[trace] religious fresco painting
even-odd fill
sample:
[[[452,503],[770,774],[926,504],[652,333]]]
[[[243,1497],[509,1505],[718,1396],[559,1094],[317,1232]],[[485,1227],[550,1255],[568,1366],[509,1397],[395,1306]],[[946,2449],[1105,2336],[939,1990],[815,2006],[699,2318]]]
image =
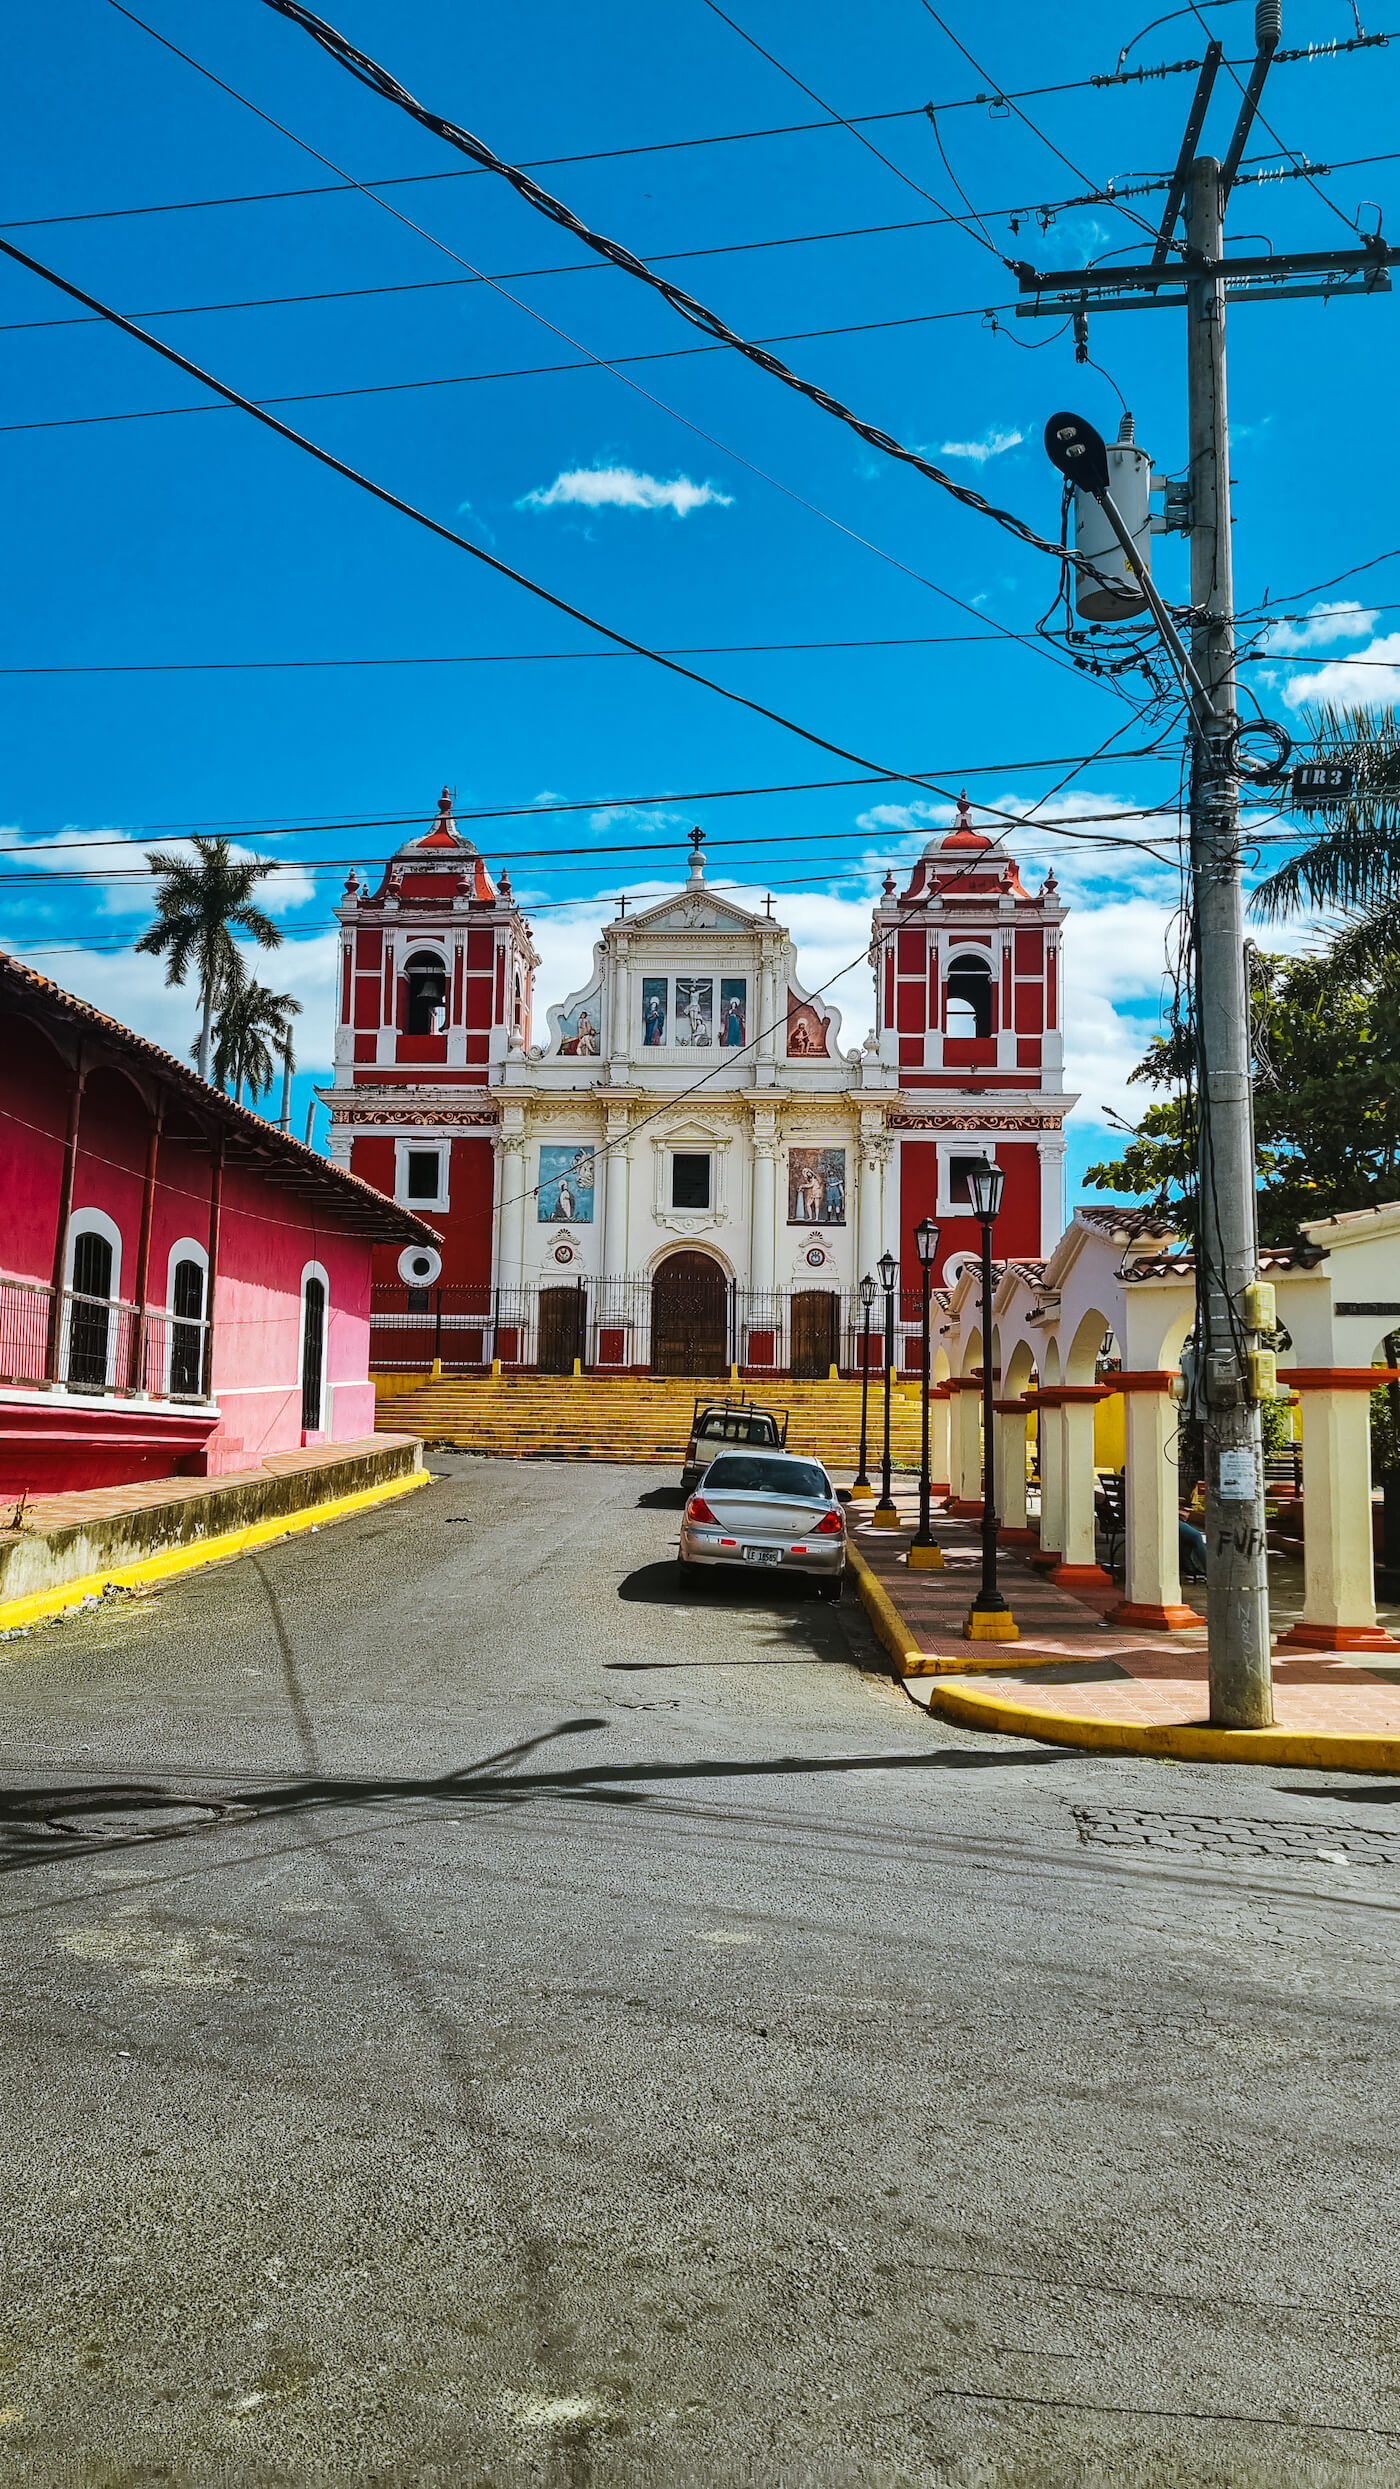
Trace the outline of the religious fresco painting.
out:
[[[786,1051],[789,1057],[810,1057],[826,1055],[829,1018],[821,1015],[811,1003],[801,1000],[789,992]]]
[[[746,1016],[747,979],[726,977],[720,981],[720,1031],[719,1042],[722,1047],[743,1047],[747,1039]]]
[[[581,1001],[571,1013],[561,1012],[558,1019],[560,1056],[595,1057],[600,1053],[599,1032],[601,1016],[601,996],[596,990]]]
[[[666,978],[644,977],[642,983],[643,1042],[647,1046],[662,1046],[666,1043],[667,1020],[667,982]]]
[[[540,1223],[566,1222],[592,1224],[594,1213],[594,1148],[590,1145],[541,1145],[536,1214]]]
[[[676,978],[676,1013],[674,1042],[679,1046],[708,1047],[713,1043],[713,978],[708,975]]]
[[[833,1226],[846,1224],[846,1151],[841,1148],[791,1147],[788,1156],[789,1225]]]

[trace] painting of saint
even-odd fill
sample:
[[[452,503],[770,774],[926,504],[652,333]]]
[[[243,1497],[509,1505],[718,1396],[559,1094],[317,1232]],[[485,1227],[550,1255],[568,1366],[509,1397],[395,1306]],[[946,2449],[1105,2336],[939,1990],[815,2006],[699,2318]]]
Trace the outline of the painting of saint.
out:
[[[658,1047],[666,1043],[667,1001],[667,980],[663,978],[644,978],[642,982],[643,1012],[643,1041],[646,1046]]]
[[[592,1223],[594,1212],[594,1151],[592,1145],[541,1145],[536,1217],[540,1223]]]
[[[713,1043],[713,978],[696,976],[676,979],[676,1024],[675,1041],[679,1046],[708,1047]]]
[[[742,978],[722,978],[720,992],[720,1046],[725,1047],[743,1047],[746,1042],[746,980]]]
[[[595,991],[584,999],[572,1013],[559,1015],[559,1052],[561,1056],[578,1057],[596,1057],[599,1053],[599,1022],[601,1015],[600,995]]]
[[[822,1016],[810,1002],[802,1001],[789,991],[788,1001],[787,1050],[788,1057],[821,1056],[827,1054],[827,1035],[830,1024],[829,1018]]]
[[[789,1205],[788,1224],[838,1226],[846,1223],[846,1150],[795,1146],[788,1153]]]

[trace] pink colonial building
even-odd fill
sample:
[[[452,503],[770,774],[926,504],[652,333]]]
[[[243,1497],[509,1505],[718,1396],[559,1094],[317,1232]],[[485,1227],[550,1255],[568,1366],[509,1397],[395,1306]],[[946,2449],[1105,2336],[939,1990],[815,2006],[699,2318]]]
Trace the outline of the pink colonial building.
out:
[[[374,1432],[374,1391],[368,1371],[371,1258],[375,1245],[432,1250],[438,1237],[422,1220],[226,1098],[179,1061],[4,954],[0,960],[0,1493],[50,1493],[179,1474],[194,1477],[254,1467],[272,1453],[365,1438]]]

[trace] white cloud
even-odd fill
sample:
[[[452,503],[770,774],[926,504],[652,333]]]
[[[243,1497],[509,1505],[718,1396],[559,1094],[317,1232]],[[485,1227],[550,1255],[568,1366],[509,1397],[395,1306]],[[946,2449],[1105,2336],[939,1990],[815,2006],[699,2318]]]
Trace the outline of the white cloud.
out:
[[[644,510],[670,509],[678,518],[706,505],[731,506],[734,498],[708,482],[697,484],[683,474],[667,481],[627,467],[612,466],[562,471],[548,488],[534,488],[518,501],[516,507],[546,509],[572,504],[589,509],[609,507]]]
[[[960,459],[982,464],[1001,455],[1021,444],[1025,436],[1019,430],[999,431],[989,429],[980,440],[963,442],[947,441],[940,444],[939,455]]]
[[[63,988],[90,1003],[188,1064],[198,1028],[198,1010],[193,981],[180,988],[166,986],[162,961],[127,948],[113,954],[84,949],[56,951],[52,930],[27,939],[11,939],[6,949]],[[288,941],[274,954],[248,948],[249,971],[279,991],[291,992],[303,1004],[295,1038],[298,1061],[307,1070],[330,1065],[333,1049],[338,937],[334,930]]]
[[[1366,609],[1357,600],[1349,599],[1314,606],[1300,624],[1285,620],[1274,625],[1269,634],[1268,646],[1271,653],[1298,653],[1310,648],[1325,646],[1351,638],[1361,638],[1374,628],[1378,615],[1374,609]]]
[[[122,875],[109,881],[35,883],[32,899],[71,919],[75,907],[94,910],[103,916],[152,913],[154,879],[146,860],[151,850],[131,835],[110,829],[65,827],[49,836],[24,839],[2,849],[7,867],[78,874],[88,870]],[[293,860],[276,859],[276,870],[255,890],[255,899],[271,916],[283,916],[317,899],[314,876]],[[162,840],[160,852],[191,858],[195,852],[189,839]],[[252,851],[234,844],[233,856],[252,861]]]
[[[1314,673],[1299,673],[1282,685],[1284,705],[1295,711],[1306,705],[1331,703],[1341,709],[1400,702],[1400,632],[1394,632],[1371,640],[1357,655],[1365,664],[1340,660],[1324,664]]]

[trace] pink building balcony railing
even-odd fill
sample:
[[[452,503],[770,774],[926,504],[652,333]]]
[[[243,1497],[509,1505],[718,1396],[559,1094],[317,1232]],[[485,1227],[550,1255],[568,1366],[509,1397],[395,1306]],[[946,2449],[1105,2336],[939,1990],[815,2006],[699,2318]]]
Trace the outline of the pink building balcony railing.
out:
[[[206,1324],[203,1319],[177,1315],[168,1309],[61,1290],[55,1315],[55,1290],[44,1283],[0,1276],[0,1385],[64,1389],[72,1393],[198,1402],[209,1397],[204,1387]]]

